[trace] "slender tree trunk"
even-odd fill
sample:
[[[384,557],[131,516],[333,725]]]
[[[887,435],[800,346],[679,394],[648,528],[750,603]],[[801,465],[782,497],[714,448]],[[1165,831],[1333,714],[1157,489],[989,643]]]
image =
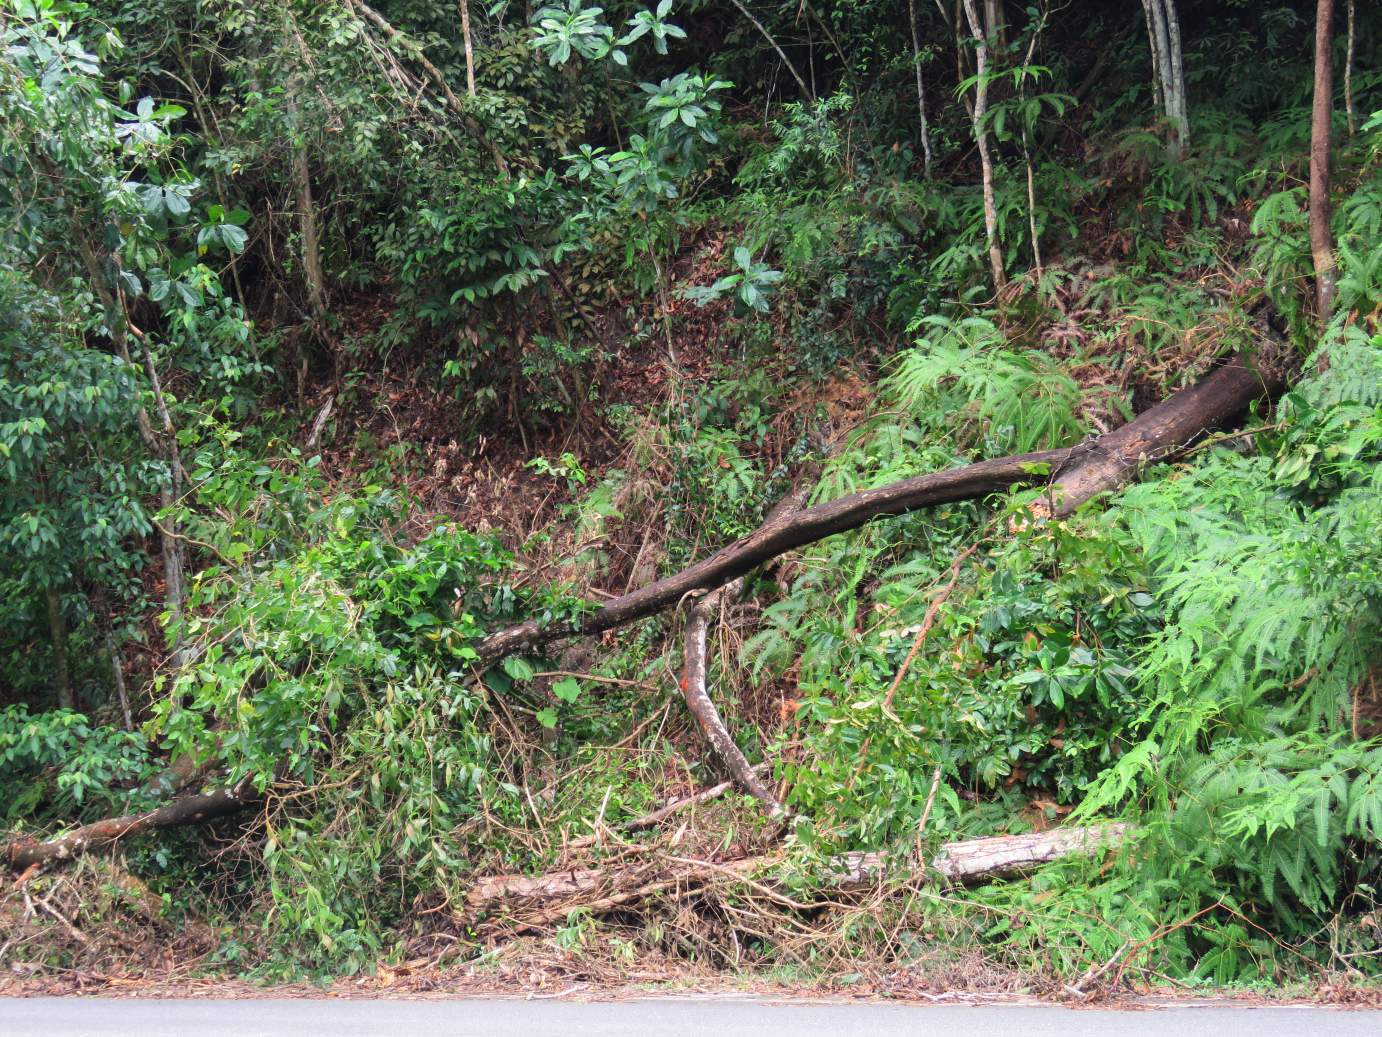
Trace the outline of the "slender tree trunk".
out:
[[[1162,108],[1164,104],[1161,39],[1156,28],[1158,24],[1155,6],[1157,0],[1141,0],[1147,24],[1152,68],[1152,99],[1154,108]]]
[[[173,510],[182,498],[182,467],[174,436],[175,430],[168,410],[147,336],[140,332],[135,335],[142,345],[146,371],[165,438],[164,448],[169,469],[169,484],[160,488],[160,502],[166,517],[166,524],[159,524],[165,573],[165,601],[170,617],[170,626],[174,631],[171,646],[175,662],[180,664],[182,603],[185,595],[185,554],[182,540],[178,539],[176,519]]]
[[[306,143],[302,136],[301,115],[296,74],[290,74],[284,96],[285,110],[288,116],[292,138],[290,164],[302,243],[302,260],[311,308],[315,319],[319,321],[325,317],[324,280],[320,257],[317,222],[311,185]]]
[[[116,349],[125,365],[133,371],[135,367],[129,348],[129,336],[133,330],[143,343],[146,371],[163,426],[166,442],[161,442],[143,405],[136,407],[136,424],[142,440],[152,456],[168,464],[170,484],[159,491],[163,509],[171,508],[180,493],[182,468],[171,421],[161,389],[146,338],[133,327],[126,312],[119,283],[108,277],[104,266],[81,227],[74,220],[73,227],[78,250],[106,316],[107,328]],[[165,569],[165,599],[175,620],[180,619],[184,584],[181,545],[176,536],[176,529],[159,525],[159,530]],[[176,633],[171,648],[177,653],[180,638]]]
[[[460,0],[460,4],[467,76],[467,92],[470,97],[475,97],[476,93],[473,46],[469,12],[468,0]]]
[[[1036,213],[1034,172],[1032,160],[1032,125],[1024,115],[1022,127],[1022,142],[1024,162],[1026,172],[1029,209],[1029,223],[1034,265],[1036,271],[1038,291],[1043,273]],[[1048,16],[1044,5],[1037,25],[1033,31],[1023,63],[1024,70],[1021,74],[1019,85],[1019,96],[1025,110],[1027,69],[1031,65],[1040,36]]]
[[[1355,55],[1355,0],[1348,0],[1347,9],[1347,46],[1344,82],[1344,92],[1346,112],[1350,137],[1356,133],[1354,101],[1353,94],[1353,74]]]
[[[1337,269],[1331,223],[1331,184],[1333,0],[1319,0],[1317,10],[1316,52],[1310,170],[1310,212],[1309,223],[1312,254],[1316,277],[1316,300],[1321,329],[1327,326],[1333,307]]]
[[[932,163],[932,152],[926,111],[925,94],[922,67],[922,55],[915,0],[909,0],[909,13],[918,101],[920,134],[924,158],[924,168],[929,176]]]
[[[976,70],[977,80],[972,118],[981,161],[983,198],[988,248],[995,290],[1000,290],[1007,285],[1001,247],[997,237],[997,228],[993,165],[988,144],[988,134],[982,126],[987,107],[988,81],[988,53],[987,38],[978,20],[972,0],[963,0],[975,44]]]
[[[122,714],[124,727],[127,732],[133,732],[132,718],[123,673],[122,664],[112,632],[108,627],[105,632],[105,639],[107,652],[112,670],[118,700]]]
[[[51,640],[53,651],[56,690],[59,708],[76,709],[75,696],[69,669],[68,634],[67,620],[62,614],[60,604],[60,595],[57,588],[47,587],[44,591],[49,619]]]

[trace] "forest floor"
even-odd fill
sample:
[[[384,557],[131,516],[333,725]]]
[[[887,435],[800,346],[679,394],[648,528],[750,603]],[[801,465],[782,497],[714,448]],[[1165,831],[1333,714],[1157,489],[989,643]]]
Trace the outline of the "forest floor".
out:
[[[188,975],[177,966],[135,974],[48,970],[27,975],[0,976],[0,997],[69,997],[142,998],[414,1000],[475,999],[598,1001],[630,1001],[671,999],[781,1001],[803,1004],[847,1004],[871,1001],[918,1005],[1060,1004],[1074,1008],[1095,1007],[1134,1010],[1186,1007],[1239,1008],[1305,1006],[1382,1010],[1382,985],[1335,980],[1318,987],[1299,983],[1194,989],[1181,984],[1126,982],[1094,989],[1082,997],[1058,988],[1044,993],[1029,987],[1005,990],[1003,980],[979,965],[971,981],[951,989],[926,990],[927,984],[903,972],[872,983],[856,977],[805,977],[778,970],[772,973],[718,972],[680,968],[661,971],[620,970],[603,976],[576,966],[576,956],[567,954],[543,962],[535,957],[485,967],[472,964],[444,967],[415,962],[393,967],[381,963],[376,976],[344,977],[328,983],[275,983],[218,975]]]

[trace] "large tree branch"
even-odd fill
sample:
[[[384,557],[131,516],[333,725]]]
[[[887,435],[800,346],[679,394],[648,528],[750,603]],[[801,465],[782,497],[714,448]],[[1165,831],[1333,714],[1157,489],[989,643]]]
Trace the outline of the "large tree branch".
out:
[[[186,798],[143,813],[102,820],[41,843],[14,841],[3,848],[4,857],[11,867],[22,872],[32,868],[42,869],[71,858],[116,844],[125,838],[205,823],[242,812],[262,802],[262,797],[255,792],[247,779],[232,788],[218,790]]]
[[[1265,341],[1262,353],[1237,356],[1196,385],[1171,397],[1116,431],[1071,448],[1009,456],[910,479],[847,496],[809,509],[770,517],[759,529],[681,572],[612,600],[578,620],[529,621],[491,634],[477,644],[480,666],[578,633],[586,637],[674,608],[689,595],[703,594],[727,584],[786,551],[865,525],[873,519],[940,505],[984,498],[1018,486],[1044,482],[1051,486],[1046,511],[1063,517],[1099,494],[1121,488],[1144,467],[1183,448],[1257,400],[1273,396],[1284,388],[1291,369],[1289,347],[1278,343],[1264,323],[1257,329]]]

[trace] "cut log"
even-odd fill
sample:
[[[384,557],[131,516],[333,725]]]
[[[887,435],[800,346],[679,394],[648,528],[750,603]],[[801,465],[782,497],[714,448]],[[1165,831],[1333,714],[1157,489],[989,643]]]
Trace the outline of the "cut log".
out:
[[[1125,486],[1143,467],[1180,450],[1256,401],[1279,393],[1287,384],[1294,354],[1264,322],[1257,322],[1261,350],[1236,356],[1195,386],[1177,393],[1114,432],[1067,449],[1041,451],[989,460],[856,493],[808,509],[770,517],[759,529],[681,572],[610,601],[577,620],[532,620],[490,634],[475,645],[481,667],[577,633],[589,636],[674,608],[689,595],[705,594],[740,577],[782,553],[861,526],[874,519],[934,506],[984,498],[1019,486],[1045,483],[1051,487],[1046,511],[1063,517],[1099,494]]]
[[[730,882],[757,876],[756,885],[772,889],[785,888],[782,880],[769,874],[782,858],[752,858],[747,860],[670,869],[660,862],[613,869],[570,869],[534,877],[515,875],[491,877],[477,883],[465,897],[466,914],[461,916],[469,925],[482,915],[503,918],[504,925],[527,928],[564,917],[579,907],[595,913],[624,906],[670,889],[691,890],[718,880]],[[1093,855],[1118,845],[1127,826],[1113,823],[1095,827],[1059,828],[1041,833],[944,843],[936,857],[921,869],[911,857],[864,853],[849,854],[833,859],[830,870],[820,876],[821,885],[842,892],[857,891],[895,881],[930,881],[938,878],[951,883],[970,885],[1022,875],[1054,861],[1077,854]]]
[[[239,813],[259,804],[263,800],[246,780],[234,788],[218,790],[177,801],[147,812],[98,821],[44,842],[12,842],[3,848],[4,856],[12,868],[21,872],[35,866],[42,869],[83,854],[111,846],[128,837],[202,824]]]
[[[938,854],[922,872],[933,872],[950,882],[969,885],[1022,875],[1061,858],[1081,853],[1088,855],[1117,844],[1127,830],[1124,824],[1109,824],[1102,826],[1052,829],[1046,832],[970,840],[943,844]],[[893,863],[877,852],[845,855],[832,861],[836,868],[831,884],[846,890],[875,885],[900,871],[909,875],[919,870],[910,858]]]

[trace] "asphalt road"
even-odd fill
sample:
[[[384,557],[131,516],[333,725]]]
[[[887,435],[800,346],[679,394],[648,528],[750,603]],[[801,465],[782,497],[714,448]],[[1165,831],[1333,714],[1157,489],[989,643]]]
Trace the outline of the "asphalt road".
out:
[[[0,1035],[7,1037],[738,1037],[1007,1037],[1379,1037],[1382,1033],[1382,1012],[1295,1008],[1181,1007],[1141,1011],[1076,1010],[1040,1005],[952,1006],[908,1006],[885,1004],[816,1004],[779,1001],[662,999],[632,1002],[586,1002],[483,1000],[144,1000],[89,997],[0,999]]]

